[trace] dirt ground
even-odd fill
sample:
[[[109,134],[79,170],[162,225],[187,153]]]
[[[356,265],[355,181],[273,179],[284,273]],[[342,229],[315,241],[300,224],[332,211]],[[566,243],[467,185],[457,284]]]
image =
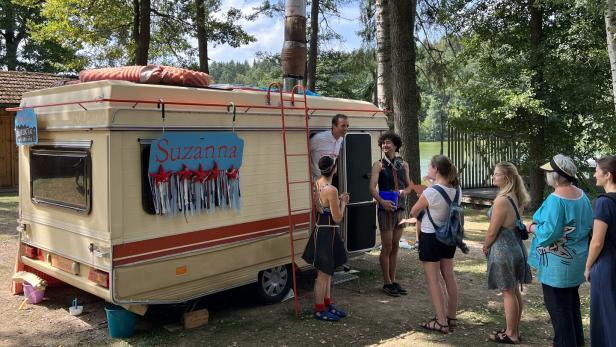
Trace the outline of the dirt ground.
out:
[[[488,224],[483,211],[467,210],[466,225],[470,254],[456,253],[455,269],[459,285],[459,327],[449,335],[425,332],[418,324],[434,316],[416,251],[403,249],[399,256],[398,281],[409,290],[409,295],[397,298],[386,296],[381,290],[382,280],[378,263],[378,250],[350,260],[349,265],[359,271],[359,280],[334,286],[334,298],[338,305],[349,311],[349,317],[337,323],[315,321],[312,317],[312,273],[300,275],[299,288],[301,315],[299,319],[294,318],[293,300],[266,306],[258,305],[249,286],[206,297],[198,304],[210,310],[210,324],[195,329],[170,332],[163,326],[177,322],[184,308],[180,305],[158,306],[150,309],[145,317],[138,318],[135,337],[114,340],[108,336],[103,300],[69,286],[47,289],[44,301],[37,305],[26,305],[24,309],[19,309],[24,296],[10,294],[9,288],[17,246],[15,226],[17,199],[11,196],[0,196],[0,282],[5,284],[0,293],[0,346],[199,346],[310,346],[373,345],[396,346],[495,346],[487,337],[489,332],[504,326],[504,319],[501,295],[486,289],[485,260],[481,250],[481,242]],[[535,282],[523,289],[525,305],[521,330],[524,346],[551,345],[552,328],[543,304],[540,285]],[[588,336],[588,317],[589,305],[588,284],[583,284],[580,290],[585,331]],[[75,318],[69,315],[68,307],[75,297],[84,305],[84,314]],[[405,230],[404,238],[414,241],[414,229]]]

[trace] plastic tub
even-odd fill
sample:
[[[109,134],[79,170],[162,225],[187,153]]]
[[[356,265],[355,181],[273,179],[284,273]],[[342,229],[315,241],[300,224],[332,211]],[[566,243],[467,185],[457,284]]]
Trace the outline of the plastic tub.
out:
[[[79,305],[80,306],[71,306],[69,307],[69,311],[70,315],[75,316],[76,316],[80,315],[83,311],[83,306]]]
[[[35,304],[40,303],[43,299],[45,292],[45,290],[38,290],[36,289],[28,283],[24,282],[23,287],[24,296],[27,298],[27,302],[30,304]]]
[[[135,314],[119,306],[115,305],[108,305],[105,309],[107,318],[109,335],[113,338],[129,337],[134,334],[135,318]]]
[[[392,201],[394,205],[394,209],[397,209],[398,203],[399,193],[400,195],[399,191],[379,191],[379,194],[382,199]],[[379,205],[379,209],[384,209],[380,204]]]

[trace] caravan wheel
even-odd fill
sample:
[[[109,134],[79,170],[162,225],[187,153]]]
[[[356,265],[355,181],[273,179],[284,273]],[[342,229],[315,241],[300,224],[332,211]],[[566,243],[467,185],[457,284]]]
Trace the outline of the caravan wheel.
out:
[[[276,267],[259,272],[257,286],[257,293],[260,299],[265,303],[276,303],[281,301],[288,293],[291,287],[292,282],[291,265],[285,265]]]

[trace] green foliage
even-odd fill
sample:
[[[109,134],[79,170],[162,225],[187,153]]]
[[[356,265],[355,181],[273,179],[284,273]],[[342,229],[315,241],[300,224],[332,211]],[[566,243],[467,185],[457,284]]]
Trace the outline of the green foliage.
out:
[[[69,47],[63,47],[51,40],[33,40],[27,27],[29,23],[42,22],[40,7],[37,2],[23,5],[16,1],[0,0],[0,68],[4,68],[37,72],[55,72],[73,70],[83,66],[83,62],[75,58],[75,50]]]
[[[326,96],[369,101],[373,101],[373,97],[376,77],[376,62],[374,58],[374,50],[360,50],[362,49],[351,52],[329,51],[320,53],[317,63],[317,71],[316,92]]]
[[[272,82],[281,81],[282,71],[280,55],[272,55],[265,53],[259,53],[252,66],[249,62],[236,62],[232,61],[228,62],[214,62],[210,64],[210,75],[213,79],[215,83],[251,86],[265,88]]]
[[[616,149],[616,140],[612,135],[616,133],[611,96],[611,81],[606,46],[602,10],[594,0],[560,1],[541,1],[543,13],[543,37],[541,54],[544,61],[536,61],[531,51],[528,3],[524,1],[485,0],[473,2],[463,13],[464,21],[468,26],[462,37],[462,50],[457,62],[462,66],[457,92],[459,97],[454,100],[452,115],[456,126],[516,138],[526,144],[541,129],[545,129],[546,153],[550,155],[560,152],[583,158],[587,158]],[[543,84],[539,86],[533,83],[536,64],[541,64],[543,71]]]
[[[321,53],[317,61],[317,75],[316,92],[324,96],[336,97],[372,101],[375,82],[375,64],[373,51],[356,50],[352,52],[326,51]],[[234,84],[254,86],[264,88],[272,81],[280,81],[282,74],[280,56],[261,53],[252,65],[247,62],[241,62],[212,63],[210,71],[212,77],[216,83],[227,84]]]
[[[33,21],[29,23],[34,39],[40,41],[47,40],[57,42],[63,47],[73,49],[79,52],[81,61],[94,66],[114,66],[123,65],[130,61],[135,52],[135,44],[132,34],[134,17],[133,2],[128,0],[46,0],[41,6],[41,11],[44,21]],[[197,60],[198,53],[194,43],[196,32],[194,21],[196,10],[194,0],[177,0],[173,1],[151,0],[151,37],[149,62],[172,65],[188,66]],[[256,41],[254,37],[245,32],[237,23],[243,16],[238,9],[231,8],[222,16],[218,16],[221,9],[221,0],[204,0],[206,37],[210,44],[227,44],[234,47]],[[39,6],[36,0],[19,0],[25,5]]]

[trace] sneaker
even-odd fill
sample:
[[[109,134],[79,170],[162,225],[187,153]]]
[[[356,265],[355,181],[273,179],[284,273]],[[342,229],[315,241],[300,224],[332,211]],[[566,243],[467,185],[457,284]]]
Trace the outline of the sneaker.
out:
[[[384,292],[388,295],[395,297],[399,297],[400,295],[400,294],[397,289],[393,284],[384,284],[382,288]]]
[[[407,295],[408,293],[408,291],[400,286],[400,284],[396,282],[393,282],[392,285],[396,288],[397,292],[401,295]]]
[[[347,316],[347,312],[337,307],[333,304],[331,304],[327,306],[327,309],[329,312],[334,314],[340,318],[343,318]]]
[[[314,312],[314,315],[315,319],[325,321],[339,321],[340,317],[335,314],[330,312],[330,311],[325,310],[327,311],[318,311]]]

